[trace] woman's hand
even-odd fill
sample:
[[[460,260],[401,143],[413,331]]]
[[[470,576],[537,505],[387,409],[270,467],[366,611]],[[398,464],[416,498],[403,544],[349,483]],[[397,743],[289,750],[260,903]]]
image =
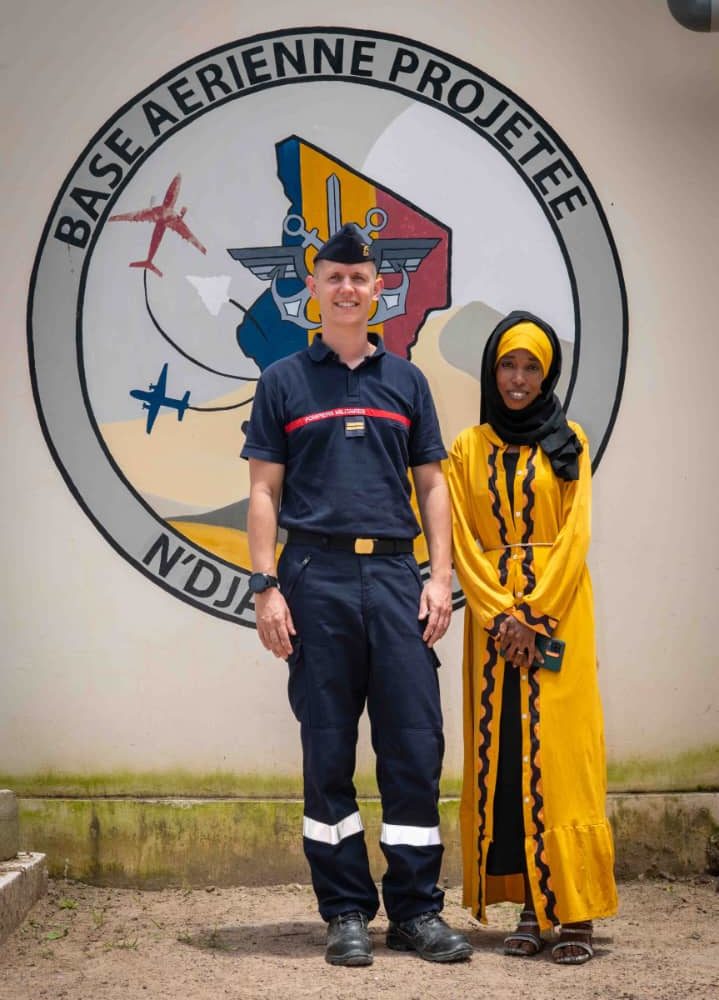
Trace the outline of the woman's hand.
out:
[[[535,661],[535,655],[541,663],[542,657],[535,649],[536,632],[512,617],[508,617],[501,624],[498,631],[498,644],[500,651],[507,661],[518,667],[521,666],[528,667]]]

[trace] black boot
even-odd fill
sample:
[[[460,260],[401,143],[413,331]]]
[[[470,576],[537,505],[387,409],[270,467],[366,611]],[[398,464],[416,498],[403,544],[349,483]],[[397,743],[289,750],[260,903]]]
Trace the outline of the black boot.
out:
[[[330,919],[328,927],[325,959],[329,964],[347,966],[365,966],[373,963],[372,947],[368,930],[368,919],[365,914],[358,912],[351,912],[336,916]]]
[[[436,912],[428,912],[401,923],[390,923],[386,941],[388,948],[400,951],[415,951],[425,960],[436,962],[451,962],[465,960],[471,957],[473,949],[466,937],[458,931],[452,930]]]

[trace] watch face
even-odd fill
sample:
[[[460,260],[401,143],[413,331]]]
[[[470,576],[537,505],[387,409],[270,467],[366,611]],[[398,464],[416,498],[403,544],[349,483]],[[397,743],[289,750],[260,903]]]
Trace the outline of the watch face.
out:
[[[263,592],[268,585],[265,573],[252,573],[249,579],[249,588],[252,593],[255,594]]]
[[[277,586],[277,582],[274,577],[264,573],[252,573],[249,579],[249,588],[252,593],[255,594],[261,593],[273,586]]]

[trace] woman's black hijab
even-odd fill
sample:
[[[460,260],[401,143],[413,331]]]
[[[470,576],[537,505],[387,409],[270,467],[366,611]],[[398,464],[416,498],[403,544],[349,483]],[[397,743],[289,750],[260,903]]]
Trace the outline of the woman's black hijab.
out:
[[[530,313],[523,311],[513,311],[497,325],[486,344],[482,358],[480,423],[488,422],[503,441],[509,444],[538,444],[547,456],[556,475],[567,482],[579,479],[578,457],[582,450],[581,444],[569,426],[560,402],[554,391],[561,372],[561,348],[556,333],[547,323]],[[547,335],[552,346],[552,361],[543,381],[539,397],[523,410],[511,410],[505,406],[496,384],[496,356],[500,339],[506,331],[523,322],[535,323]]]

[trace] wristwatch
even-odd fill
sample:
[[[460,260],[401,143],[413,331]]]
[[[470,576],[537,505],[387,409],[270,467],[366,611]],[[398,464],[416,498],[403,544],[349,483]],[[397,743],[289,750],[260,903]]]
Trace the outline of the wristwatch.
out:
[[[250,575],[249,582],[249,589],[252,594],[260,594],[273,587],[279,588],[279,582],[277,577],[264,573],[257,572]]]

